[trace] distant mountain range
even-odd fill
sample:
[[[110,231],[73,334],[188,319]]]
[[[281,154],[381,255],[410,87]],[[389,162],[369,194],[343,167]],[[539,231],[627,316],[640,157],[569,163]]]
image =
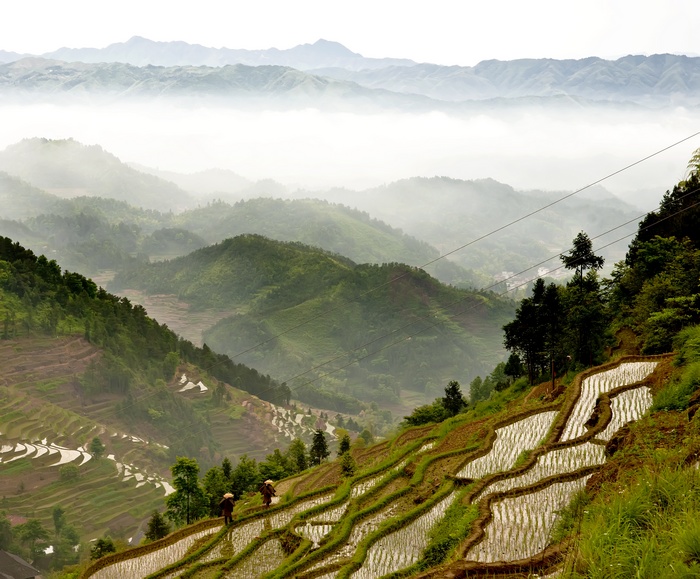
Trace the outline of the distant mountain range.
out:
[[[311,70],[322,67],[337,67],[350,70],[359,70],[392,66],[410,66],[417,63],[407,59],[381,58],[367,58],[351,51],[341,44],[321,39],[312,44],[305,44],[282,50],[275,48],[256,50],[221,48],[214,48],[180,41],[166,42],[157,42],[139,36],[135,36],[126,42],[112,44],[102,49],[92,48],[63,48],[40,55],[45,58],[73,62],[95,63],[118,62],[141,66],[153,65],[170,67],[175,66],[203,66],[218,67],[234,64],[242,64],[250,66],[273,65],[286,66],[301,70]],[[5,62],[32,55],[24,55],[0,51],[0,61]]]
[[[425,107],[494,99],[553,99],[564,103],[573,98],[575,107],[586,101],[613,103],[633,103],[649,106],[674,105],[695,106],[700,100],[700,58],[666,54],[648,56],[630,55],[613,61],[592,57],[577,60],[525,59],[509,61],[488,60],[471,67],[416,63],[408,59],[366,58],[337,43],[324,40],[287,49],[249,50],[207,47],[180,42],[160,42],[134,37],[128,41],[103,48],[64,48],[38,56],[0,51],[0,95],[40,93],[80,95],[98,93],[121,97],[138,96],[196,96],[249,97],[272,96],[295,97],[304,102],[320,97],[365,104],[371,102],[382,106]]]

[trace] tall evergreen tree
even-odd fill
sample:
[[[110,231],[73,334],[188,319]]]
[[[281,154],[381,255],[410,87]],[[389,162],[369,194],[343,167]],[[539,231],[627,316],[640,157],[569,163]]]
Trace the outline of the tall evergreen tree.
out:
[[[339,443],[337,454],[340,456],[350,451],[351,441],[348,433],[344,434]]]
[[[312,464],[319,464],[328,457],[330,453],[326,439],[323,430],[317,429],[314,434],[311,448],[309,453]]]
[[[232,476],[233,468],[232,464],[229,458],[225,457],[222,461],[221,467],[223,475],[224,475],[225,479],[230,481]]]
[[[150,541],[154,541],[166,536],[170,531],[170,527],[162,514],[158,510],[154,510],[148,522],[147,529],[144,536]]]
[[[586,233],[582,231],[578,234],[574,240],[572,249],[566,254],[560,256],[565,268],[575,270],[575,279],[577,279],[579,284],[583,284],[583,278],[585,270],[597,270],[603,267],[604,263],[604,258],[593,253],[591,240]]]
[[[454,416],[460,412],[466,405],[464,399],[459,382],[453,380],[449,382],[445,389],[445,395],[442,399],[443,405],[450,416]]]
[[[61,533],[62,530],[65,525],[65,509],[58,505],[55,505],[52,511],[52,516],[54,524],[55,534],[58,537]]]

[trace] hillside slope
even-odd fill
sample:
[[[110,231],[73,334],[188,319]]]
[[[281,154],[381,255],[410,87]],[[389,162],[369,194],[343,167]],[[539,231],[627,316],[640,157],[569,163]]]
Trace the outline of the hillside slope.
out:
[[[571,540],[565,527],[554,525],[572,498],[584,492],[593,502],[601,487],[617,480],[621,466],[633,469],[624,451],[633,439],[616,437],[617,432],[630,432],[643,437],[648,420],[637,427],[624,425],[642,419],[667,378],[670,358],[666,357],[626,358],[582,373],[570,385],[548,392],[545,387],[529,392],[510,390],[490,401],[490,408],[477,407],[442,424],[409,429],[394,439],[368,449],[352,451],[359,469],[353,477],[343,478],[338,460],[290,481],[293,495],[284,503],[267,511],[256,507],[242,510],[231,528],[221,527],[221,519],[209,519],[151,545],[104,558],[86,569],[80,577],[113,578],[129,570],[142,576],[162,577],[189,572],[188,576],[280,578],[357,577],[461,577],[484,576],[521,577],[543,575],[566,564]],[[696,424],[684,429],[686,436],[698,436]],[[674,461],[684,462],[688,447],[675,454]]]
[[[641,212],[602,189],[584,191],[574,196],[566,192],[518,191],[506,184],[489,179],[468,181],[443,177],[403,179],[380,187],[357,192],[332,190],[325,194],[326,198],[370,212],[379,219],[388,220],[406,233],[426,241],[443,253],[453,252],[449,259],[465,268],[493,276],[504,272],[519,273],[525,264],[541,264],[544,269],[554,269],[560,266],[558,255],[567,250],[576,234],[583,230],[596,239],[596,246],[604,246],[636,231]],[[600,252],[611,265],[624,257],[628,245],[624,239],[616,243]],[[535,277],[536,271],[530,271],[529,278]]]
[[[273,403],[283,400],[285,393],[276,382],[252,369],[178,338],[173,332],[146,316],[144,309],[99,289],[92,281],[76,273],[62,272],[58,265],[5,238],[0,238],[0,368],[0,490],[3,494],[3,510],[14,516],[37,518],[49,526],[54,505],[69,509],[80,536],[91,538],[107,533],[126,538],[136,533],[148,513],[171,491],[169,467],[178,455],[195,456],[204,466],[228,457],[234,460],[244,454],[259,459],[297,437],[310,442],[317,417],[297,417]],[[104,452],[93,451],[93,439],[100,439]]]
[[[53,506],[59,504],[80,522],[76,525],[81,536],[94,537],[108,534],[114,537],[130,537],[137,533],[147,515],[162,504],[163,497],[171,491],[169,466],[174,458],[170,448],[172,435],[163,431],[156,421],[129,420],[126,415],[134,411],[134,403],[125,405],[121,396],[108,393],[86,394],[80,384],[91,364],[102,356],[101,350],[80,337],[6,340],[0,344],[0,365],[3,369],[0,409],[0,493],[5,497],[3,507],[10,515],[38,518],[49,525]],[[244,454],[261,461],[273,448],[287,445],[292,439],[271,420],[277,414],[274,406],[238,389],[227,387],[227,402],[218,408],[210,405],[211,392],[217,383],[196,368],[183,366],[180,370],[187,371],[188,382],[208,384],[209,392],[197,388],[185,390],[180,374],[164,387],[180,402],[207,408],[212,437],[217,447],[199,452],[202,462],[228,456],[234,460]],[[75,481],[61,479],[61,465],[79,466],[78,492]],[[303,439],[310,440],[311,429],[291,422],[283,426]],[[105,444],[104,458],[95,457],[88,449],[94,436]],[[184,436],[189,428],[180,426],[176,431],[178,436]],[[153,394],[141,393],[138,398],[147,400]],[[122,506],[126,500],[130,506],[126,512]]]
[[[35,186],[61,197],[74,197],[89,194],[128,202],[134,206],[157,210],[180,209],[191,202],[188,194],[173,184],[146,173],[142,173],[124,164],[118,159],[98,146],[87,146],[72,140],[55,140],[34,138],[21,141],[0,152],[0,170],[19,177]]]

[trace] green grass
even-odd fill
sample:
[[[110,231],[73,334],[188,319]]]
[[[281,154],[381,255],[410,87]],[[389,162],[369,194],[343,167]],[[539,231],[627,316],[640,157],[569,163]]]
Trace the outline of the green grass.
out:
[[[700,474],[697,469],[665,464],[657,470],[648,467],[637,477],[629,477],[631,484],[617,485],[576,511],[574,516],[569,516],[569,533],[577,538],[575,559],[567,565],[563,578],[626,578],[700,577]]]
[[[658,411],[681,410],[687,409],[692,395],[700,386],[700,361],[696,361],[687,365],[683,370],[679,377],[673,379],[670,384],[663,389],[656,395],[651,411],[653,412]]]

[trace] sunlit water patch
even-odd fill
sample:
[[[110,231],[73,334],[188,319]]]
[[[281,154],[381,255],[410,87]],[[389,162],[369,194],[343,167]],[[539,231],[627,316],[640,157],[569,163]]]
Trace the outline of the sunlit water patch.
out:
[[[521,475],[495,482],[485,488],[474,501],[475,502],[487,494],[505,491],[531,485],[545,478],[570,472],[587,467],[601,465],[605,462],[605,450],[603,446],[587,442],[583,444],[551,451],[539,456],[535,464]]]
[[[401,528],[384,536],[371,545],[361,568],[351,575],[353,579],[374,579],[410,566],[419,560],[428,544],[430,539],[429,533],[433,528],[443,517],[446,511],[456,498],[457,492],[452,492],[425,513]]]
[[[193,544],[202,537],[213,534],[213,529],[208,529],[187,536],[172,544],[163,547],[153,552],[114,563],[97,571],[91,575],[91,579],[119,579],[144,577],[157,571],[181,559]]]
[[[261,546],[239,563],[230,571],[223,576],[227,579],[257,579],[281,565],[286,556],[278,539],[274,538],[267,541]]]
[[[572,440],[586,434],[585,424],[592,415],[597,397],[602,393],[607,392],[619,387],[636,383],[648,377],[655,369],[657,362],[632,362],[622,364],[617,367],[607,371],[595,374],[583,380],[580,395],[568,420],[560,441]]]
[[[639,420],[651,407],[653,401],[650,387],[643,386],[635,389],[625,391],[614,397],[611,401],[612,418],[604,431],[597,435],[599,439],[609,441],[620,428],[629,422]]]

